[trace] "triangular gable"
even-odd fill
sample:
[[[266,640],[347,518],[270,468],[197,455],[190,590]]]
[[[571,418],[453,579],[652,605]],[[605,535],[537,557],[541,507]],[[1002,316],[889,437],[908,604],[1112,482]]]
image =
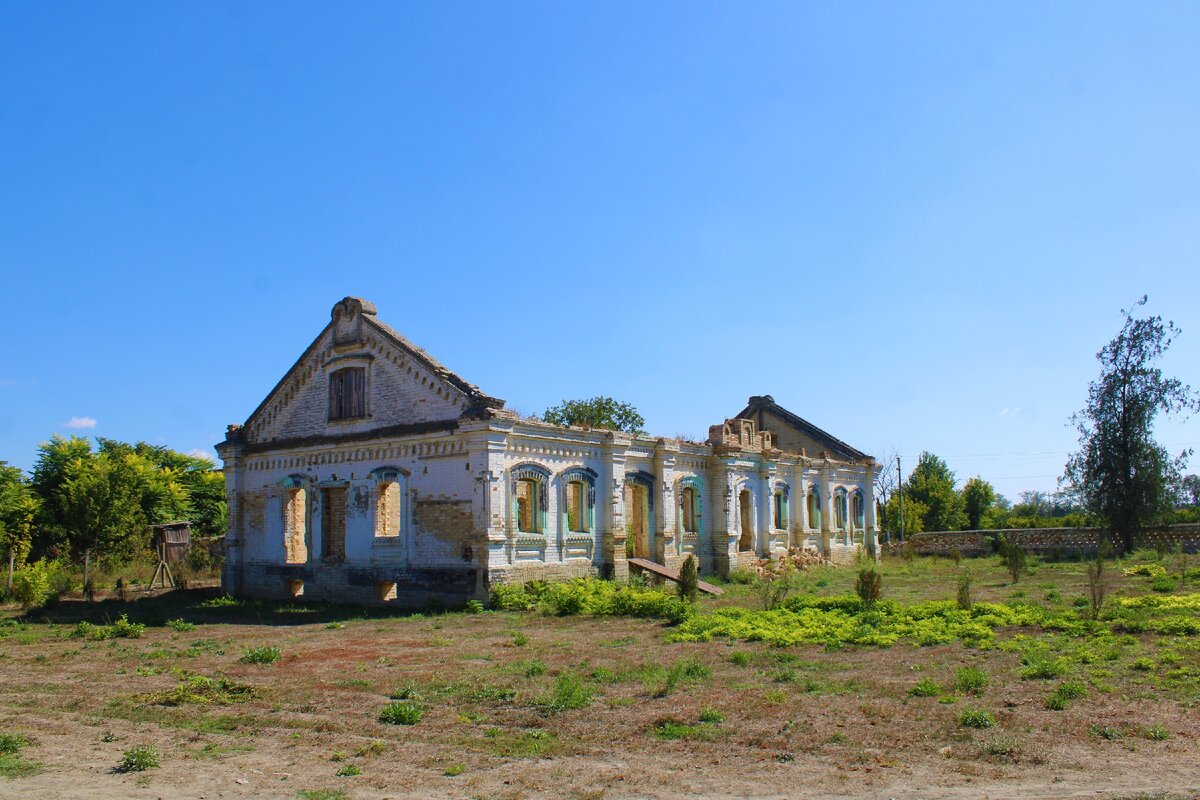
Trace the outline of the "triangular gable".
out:
[[[348,296],[333,307],[330,321],[247,420],[242,430],[246,441],[251,444],[357,436],[371,431],[398,430],[408,427],[426,428],[435,423],[450,423],[488,408],[503,408],[504,401],[486,395],[376,318],[376,307],[368,301]],[[329,421],[329,375],[343,366],[365,366],[368,371],[368,417],[337,421]]]
[[[750,397],[746,408],[739,412],[737,418],[755,420],[759,430],[770,431],[776,447],[789,452],[798,452],[803,448],[811,457],[823,450],[833,457],[853,461],[868,460],[869,456],[777,404],[770,395]]]

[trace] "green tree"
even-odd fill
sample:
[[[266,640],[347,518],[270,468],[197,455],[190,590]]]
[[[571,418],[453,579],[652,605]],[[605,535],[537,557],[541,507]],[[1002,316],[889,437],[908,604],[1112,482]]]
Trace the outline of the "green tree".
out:
[[[0,556],[3,560],[5,569],[18,567],[24,563],[31,550],[33,530],[38,508],[37,500],[21,470],[0,460]],[[6,586],[11,585],[11,573],[5,578]]]
[[[678,594],[680,598],[690,603],[694,603],[697,599],[699,578],[696,560],[692,554],[688,554],[681,565],[678,586]]]
[[[955,476],[943,460],[928,452],[922,452],[917,465],[903,486],[906,516],[909,503],[914,501],[923,505],[926,510],[923,517],[922,531],[951,531],[963,529],[968,521],[964,509],[962,496],[955,490]]]
[[[997,499],[996,492],[991,484],[977,476],[968,480],[964,486],[962,492],[963,507],[967,518],[967,530],[979,530],[983,525],[985,516],[992,508]]]
[[[645,420],[632,405],[607,397],[600,396],[585,400],[565,400],[559,405],[547,409],[543,415],[543,421],[559,425],[567,425],[623,431],[636,434],[644,434]]]
[[[1178,379],[1166,377],[1156,364],[1180,332],[1173,322],[1164,322],[1160,316],[1140,318],[1123,309],[1125,321],[1118,335],[1096,354],[1101,366],[1100,377],[1089,385],[1087,404],[1071,418],[1079,433],[1080,450],[1068,459],[1062,483],[1079,496],[1087,509],[1106,524],[1124,551],[1132,550],[1137,535],[1143,528],[1160,520],[1171,507],[1181,482],[1181,471],[1191,450],[1173,459],[1153,437],[1153,424],[1158,415],[1200,410],[1200,398]],[[1143,306],[1147,299],[1144,295],[1136,305]]]
[[[108,562],[119,563],[126,561],[148,544],[146,530],[148,522],[143,505],[147,463],[135,454],[116,455],[103,453],[66,465],[65,479],[57,491],[57,499],[63,516],[62,523],[70,533],[68,539],[71,555],[76,558],[83,558],[85,565],[85,588],[88,582],[87,567],[93,554]]]
[[[38,516],[33,538],[33,551],[36,556],[51,555],[68,548],[68,530],[65,523],[60,491],[67,478],[68,468],[77,462],[89,461],[94,455],[89,439],[72,436],[66,439],[56,434],[40,445],[31,478],[30,485],[39,502]]]
[[[1200,506],[1200,475],[1192,474],[1183,477],[1181,481],[1181,490],[1180,504],[1186,506]]]
[[[921,502],[905,495],[903,499],[903,509],[904,523],[902,531],[900,525],[900,497],[898,493],[891,496],[886,506],[886,525],[893,538],[898,537],[903,531],[905,537],[925,531],[924,522],[929,510],[928,506]]]

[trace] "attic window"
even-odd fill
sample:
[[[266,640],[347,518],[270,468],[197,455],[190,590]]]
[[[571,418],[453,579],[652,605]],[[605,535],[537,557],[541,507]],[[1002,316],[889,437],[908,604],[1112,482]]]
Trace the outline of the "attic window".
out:
[[[366,416],[366,369],[362,367],[347,367],[334,372],[330,375],[329,420],[351,419]]]

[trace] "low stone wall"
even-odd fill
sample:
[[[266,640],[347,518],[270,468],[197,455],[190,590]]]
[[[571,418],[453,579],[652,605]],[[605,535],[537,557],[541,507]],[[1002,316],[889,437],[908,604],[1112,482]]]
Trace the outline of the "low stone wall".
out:
[[[1054,557],[1090,557],[1097,553],[1102,540],[1107,534],[1106,529],[1097,527],[1071,528],[1009,529],[919,533],[908,537],[908,543],[917,554],[950,556],[956,551],[964,556],[988,555],[994,552],[993,539],[1000,534],[1029,553]],[[1187,553],[1200,553],[1200,524],[1187,523],[1146,530],[1136,543],[1138,547],[1156,548],[1164,544],[1169,550],[1179,546]],[[894,543],[884,548],[886,553],[900,553],[906,545],[902,543]]]

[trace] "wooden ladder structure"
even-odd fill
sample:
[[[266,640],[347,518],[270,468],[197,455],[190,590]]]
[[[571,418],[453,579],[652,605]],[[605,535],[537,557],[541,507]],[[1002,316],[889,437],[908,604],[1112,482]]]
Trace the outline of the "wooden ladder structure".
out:
[[[656,562],[640,558],[628,558],[627,561],[630,567],[634,567],[651,574],[678,583],[680,579],[679,572]],[[697,586],[699,591],[716,596],[723,594],[723,589],[702,581],[698,581]]]

